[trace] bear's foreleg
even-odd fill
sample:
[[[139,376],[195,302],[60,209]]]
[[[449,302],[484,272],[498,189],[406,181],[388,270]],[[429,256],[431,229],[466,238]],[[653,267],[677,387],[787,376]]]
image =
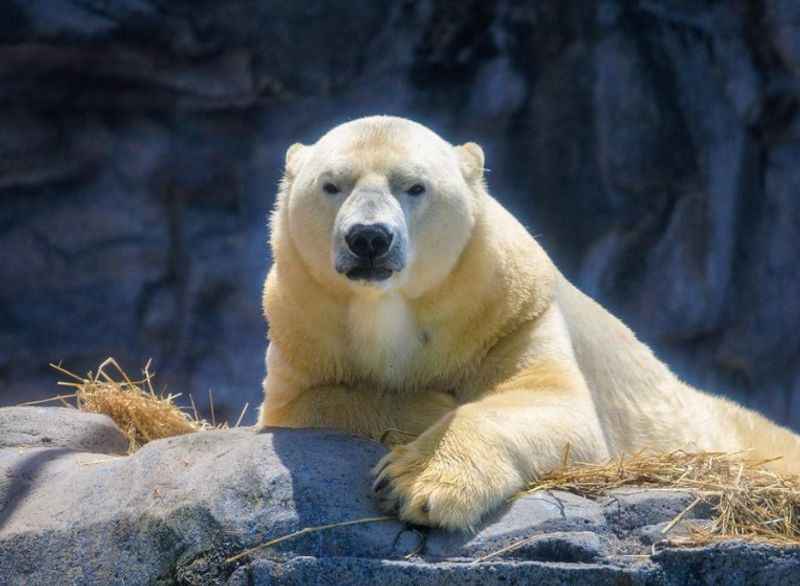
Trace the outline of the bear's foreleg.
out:
[[[472,529],[484,515],[524,488],[534,479],[560,465],[568,446],[572,458],[579,461],[599,461],[609,456],[585,383],[570,376],[571,369],[555,372],[556,366],[547,365],[533,368],[479,400],[462,405],[409,444],[394,448],[377,466],[374,487],[381,507],[412,523],[464,530]]]

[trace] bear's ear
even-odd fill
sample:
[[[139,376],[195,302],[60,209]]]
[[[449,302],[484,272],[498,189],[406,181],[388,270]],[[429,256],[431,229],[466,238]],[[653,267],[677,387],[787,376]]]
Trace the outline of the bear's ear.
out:
[[[469,181],[478,181],[483,178],[484,168],[484,153],[481,147],[477,143],[469,142],[463,145],[456,147],[460,162],[463,175]]]
[[[288,148],[285,157],[285,173],[287,178],[290,179],[294,178],[298,172],[302,164],[307,147],[304,145],[299,143],[295,143]]]

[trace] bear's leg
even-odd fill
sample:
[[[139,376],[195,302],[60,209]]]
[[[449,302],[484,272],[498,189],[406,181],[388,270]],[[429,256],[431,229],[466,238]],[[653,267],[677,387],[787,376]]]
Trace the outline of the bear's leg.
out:
[[[586,386],[581,384],[579,389],[531,388],[508,390],[489,395],[480,400],[463,405],[443,418],[413,442],[396,448],[377,465],[374,488],[382,508],[412,523],[470,531],[487,512],[495,509],[537,477],[559,466],[568,446],[571,457],[578,461],[600,461],[609,456]]]

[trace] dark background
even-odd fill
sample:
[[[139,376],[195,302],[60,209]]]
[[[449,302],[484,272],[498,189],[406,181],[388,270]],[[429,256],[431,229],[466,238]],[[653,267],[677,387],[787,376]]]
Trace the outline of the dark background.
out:
[[[213,389],[217,413],[234,419],[245,402],[259,403],[266,332],[259,295],[268,264],[266,221],[288,144],[313,141],[329,127],[361,115],[384,113],[413,117],[454,142],[477,140],[486,150],[491,192],[520,217],[570,278],[624,319],[690,383],[728,394],[800,430],[800,115],[800,3],[795,0],[416,1],[303,1],[5,0],[0,13],[0,405],[57,394],[50,361],[84,373],[111,354],[135,374],[148,357],[169,391],[191,393],[202,404]]]

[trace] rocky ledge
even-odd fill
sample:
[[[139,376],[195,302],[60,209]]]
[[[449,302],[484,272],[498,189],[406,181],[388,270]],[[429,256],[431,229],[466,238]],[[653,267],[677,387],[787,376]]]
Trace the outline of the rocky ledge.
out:
[[[150,443],[131,456],[124,455],[126,439],[108,418],[63,408],[0,408],[0,575],[7,584],[231,584],[443,584],[779,584],[795,583],[800,575],[800,549],[734,542],[699,548],[671,548],[660,544],[663,528],[693,497],[683,492],[640,490],[620,491],[599,502],[559,491],[520,497],[485,522],[476,533],[468,535],[413,528],[396,521],[370,522],[304,534],[230,563],[226,560],[259,543],[306,528],[380,515],[370,495],[369,470],[385,450],[379,444],[330,431],[274,429],[260,434],[249,428],[204,432]],[[694,522],[701,522],[710,512],[694,508]]]

